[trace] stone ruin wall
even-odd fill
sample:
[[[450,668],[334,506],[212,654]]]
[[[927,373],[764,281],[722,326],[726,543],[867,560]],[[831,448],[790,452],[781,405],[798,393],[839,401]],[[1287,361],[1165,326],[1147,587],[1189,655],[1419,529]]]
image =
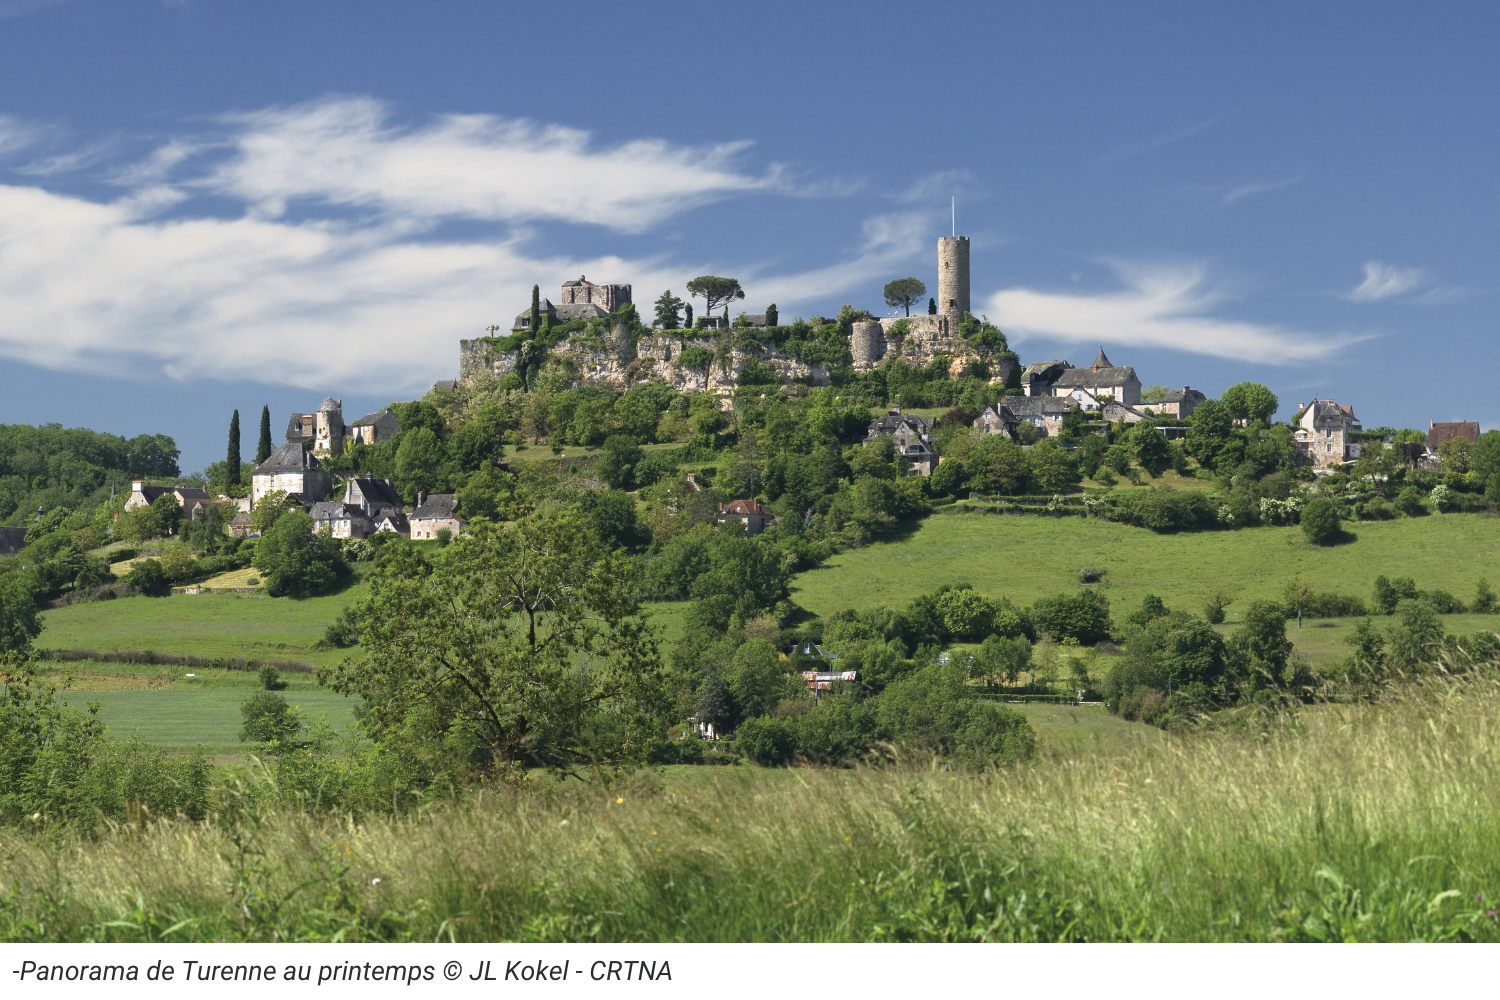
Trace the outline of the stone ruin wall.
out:
[[[639,382],[663,381],[681,393],[710,391],[725,395],[733,394],[736,376],[753,360],[776,369],[784,386],[800,382],[818,386],[831,385],[826,366],[800,362],[764,345],[756,349],[733,349],[725,360],[716,357],[703,369],[685,369],[676,361],[684,349],[697,346],[714,353],[716,345],[712,338],[675,336],[673,331],[652,331],[633,345],[626,327],[616,326],[600,348],[577,343],[560,342],[550,352],[572,360],[580,384],[607,385],[622,391]],[[969,361],[980,356],[951,330],[953,325],[945,315],[910,316],[905,337],[890,334],[896,318],[854,323],[850,347],[854,369],[867,372],[888,357],[899,357],[911,367],[926,367],[937,353],[953,358],[952,374],[958,375]],[[494,353],[483,339],[460,340],[460,379],[466,379],[486,370],[501,378],[514,372],[519,351]],[[1006,360],[990,381],[1003,383],[1015,363]]]

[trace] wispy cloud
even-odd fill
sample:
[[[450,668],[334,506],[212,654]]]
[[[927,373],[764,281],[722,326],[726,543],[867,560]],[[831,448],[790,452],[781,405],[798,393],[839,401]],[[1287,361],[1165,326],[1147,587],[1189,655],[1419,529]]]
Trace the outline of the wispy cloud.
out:
[[[733,268],[758,304],[777,300],[785,311],[869,281],[919,251],[930,220],[918,212],[870,218],[846,260],[805,274],[777,272],[768,264],[538,254],[529,250],[529,222],[563,219],[631,231],[668,221],[686,207],[746,192],[790,193],[774,171],[750,175],[734,164],[742,145],[690,147],[646,140],[600,149],[578,130],[488,118],[446,118],[426,127],[392,126],[379,102],[352,100],[240,116],[214,136],[167,141],[145,159],[104,173],[125,192],[112,202],[22,185],[0,185],[0,355],[51,368],[128,376],[150,370],[178,377],[245,378],[310,387],[339,383],[353,391],[402,392],[453,374],[457,339],[510,320],[539,276],[600,276],[633,282],[641,299],[719,266]],[[454,218],[494,224],[488,233],[449,236],[439,225]],[[299,202],[343,207],[320,213],[287,211]]]
[[[1111,293],[1082,295],[1017,288],[998,291],[988,299],[989,316],[1011,334],[1091,343],[1102,342],[1169,349],[1224,358],[1289,365],[1322,358],[1366,337],[1345,333],[1321,333],[1222,318],[1211,313],[1227,298],[1211,289],[1205,264],[1139,264],[1112,260],[1111,265],[1125,288]]]
[[[1140,155],[1181,142],[1215,126],[1232,116],[1233,112],[1216,116],[1196,124],[1111,149],[1100,158],[1100,162],[1107,163]]]
[[[946,200],[951,196],[973,197],[973,175],[969,170],[960,169],[937,172],[920,178],[898,196],[897,201],[906,204],[932,202],[938,200]]]
[[[16,168],[16,172],[27,175],[46,177],[90,168],[104,161],[113,149],[115,144],[109,140],[90,144],[84,147],[36,160]]]
[[[487,115],[449,115],[419,128],[392,124],[385,104],[369,98],[340,98],[232,117],[231,156],[201,182],[213,192],[255,204],[268,217],[278,216],[294,201],[363,208],[421,219],[457,218],[513,222],[552,220],[591,222],[622,231],[639,231],[677,213],[737,194],[775,189],[783,183],[776,167],[754,176],[736,165],[748,141],[690,148],[648,138],[599,149],[587,131]]]
[[[788,307],[842,293],[887,273],[892,268],[920,254],[932,230],[930,217],[924,213],[900,213],[873,217],[862,224],[862,242],[856,253],[845,261],[810,271],[792,274],[768,275],[753,267],[750,271],[757,296],[778,303],[783,313],[789,315]]]
[[[1230,206],[1250,196],[1276,191],[1292,186],[1303,180],[1305,175],[1299,176],[1277,181],[1247,183],[1233,188],[1226,192],[1221,200],[1225,206]]]
[[[1404,295],[1424,286],[1430,281],[1426,268],[1405,268],[1375,260],[1364,263],[1364,281],[1343,296],[1350,301],[1366,303],[1382,301]]]

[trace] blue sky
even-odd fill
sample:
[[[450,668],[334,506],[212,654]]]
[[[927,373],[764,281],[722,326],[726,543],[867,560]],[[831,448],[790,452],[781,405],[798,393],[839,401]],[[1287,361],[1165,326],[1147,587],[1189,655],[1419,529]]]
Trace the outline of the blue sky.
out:
[[[1195,386],[1213,395],[1244,378],[1266,382],[1281,396],[1283,417],[1312,396],[1352,403],[1367,427],[1469,418],[1500,427],[1492,379],[1500,266],[1500,88],[1493,56],[1500,41],[1500,8],[1493,4],[1272,3],[574,4],[0,0],[0,420],[173,433],[189,470],[221,457],[229,410],[271,406],[278,439],[288,413],[336,395],[357,415],[456,375],[457,341],[516,315],[536,282],[546,291],[575,276],[632,283],[639,303],[702,272],[740,277],[752,312],[775,300],[783,317],[833,313],[844,301],[884,313],[881,285],[911,273],[935,287],[935,246],[956,195],[959,231],[973,238],[973,306],[1006,329],[1023,360],[1090,361],[1100,345],[1148,383]]]

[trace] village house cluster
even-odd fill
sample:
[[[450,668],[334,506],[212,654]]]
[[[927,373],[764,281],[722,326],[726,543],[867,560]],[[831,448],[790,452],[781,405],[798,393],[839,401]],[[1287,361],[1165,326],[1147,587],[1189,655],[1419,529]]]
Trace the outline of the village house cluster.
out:
[[[231,536],[250,537],[256,533],[255,507],[269,494],[280,493],[309,513],[316,529],[337,538],[361,539],[382,531],[416,539],[436,539],[442,530],[457,536],[467,524],[460,511],[457,495],[418,493],[416,505],[407,509],[390,480],[370,476],[344,478],[341,490],[321,460],[341,453],[349,444],[376,444],[392,439],[400,430],[398,418],[389,410],[364,416],[348,426],[342,419],[342,401],[329,397],[312,413],[293,413],[289,418],[285,442],[252,470],[250,496],[241,498],[220,497],[215,501],[204,488],[147,486],[142,480],[132,482],[132,493],[123,507],[127,511],[149,505],[161,495],[174,494],[185,518],[212,504],[233,504],[237,509],[228,527]]]

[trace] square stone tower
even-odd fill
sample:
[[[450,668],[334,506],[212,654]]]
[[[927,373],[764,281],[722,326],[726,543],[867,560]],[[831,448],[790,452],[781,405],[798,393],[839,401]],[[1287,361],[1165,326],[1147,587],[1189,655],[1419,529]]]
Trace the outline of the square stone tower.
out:
[[[970,238],[956,237],[940,237],[938,241],[939,272],[938,279],[938,313],[947,318],[950,330],[954,330],[966,312],[970,312]]]

